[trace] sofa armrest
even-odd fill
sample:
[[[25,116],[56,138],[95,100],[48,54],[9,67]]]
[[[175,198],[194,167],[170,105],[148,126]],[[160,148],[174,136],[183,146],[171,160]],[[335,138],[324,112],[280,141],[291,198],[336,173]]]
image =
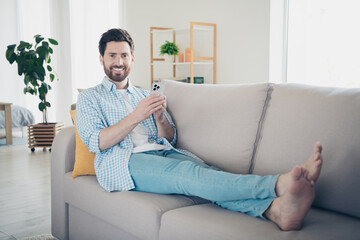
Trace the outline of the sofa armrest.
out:
[[[62,240],[64,239],[68,239],[69,235],[68,226],[68,207],[64,200],[64,189],[63,180],[64,174],[73,170],[75,159],[75,148],[76,144],[75,139],[75,132],[74,127],[67,127],[58,133],[53,141],[51,159],[51,223],[52,235]]]

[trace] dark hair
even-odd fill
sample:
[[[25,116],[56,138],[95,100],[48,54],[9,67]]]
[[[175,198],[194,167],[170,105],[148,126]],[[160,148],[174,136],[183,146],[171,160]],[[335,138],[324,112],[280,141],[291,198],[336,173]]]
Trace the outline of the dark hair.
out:
[[[128,43],[130,47],[131,52],[133,55],[134,49],[134,43],[129,33],[125,30],[119,28],[117,29],[113,28],[115,29],[111,29],[104,33],[103,33],[99,42],[99,46],[98,46],[101,56],[105,56],[104,55],[106,49],[106,45],[107,43],[112,41],[119,42],[123,42],[123,41]]]

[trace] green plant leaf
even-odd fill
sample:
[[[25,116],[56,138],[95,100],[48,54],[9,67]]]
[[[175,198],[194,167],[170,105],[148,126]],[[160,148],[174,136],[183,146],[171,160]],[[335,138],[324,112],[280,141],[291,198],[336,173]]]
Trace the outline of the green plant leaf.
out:
[[[48,49],[51,54],[53,54],[53,50],[50,46]]]
[[[9,62],[11,64],[15,61],[17,56],[14,52],[14,49],[8,48],[6,51],[6,58]],[[15,45],[14,46],[15,48]]]
[[[45,104],[42,102],[40,102],[38,106],[38,108],[41,112],[42,111],[45,109]]]
[[[48,93],[48,86],[44,81],[39,88],[40,89],[42,89],[45,95],[46,94]]]
[[[11,64],[16,60],[17,56],[14,52],[10,57],[10,61],[9,59],[10,64]]]
[[[14,52],[16,45],[17,44],[11,44],[13,45],[8,45],[7,48],[9,50],[13,50]]]
[[[39,65],[42,65],[42,63],[46,58],[47,60],[47,57],[49,53],[48,48],[47,48],[44,46],[39,46],[36,50],[37,54],[38,52],[39,58]]]
[[[21,76],[23,72],[23,62],[18,62],[18,75]]]
[[[55,75],[51,73],[50,76],[50,80],[52,83],[55,77]],[[50,85],[48,86],[50,87]],[[52,88],[48,88],[50,89]]]
[[[50,73],[52,71],[52,67],[49,65],[47,65],[47,69]]]
[[[15,45],[10,45],[7,47],[6,54],[6,59],[10,62],[11,57],[14,53],[14,52],[16,45],[14,44]]]
[[[38,81],[38,79],[35,79],[32,75],[31,81],[32,82],[30,82],[33,87],[35,88],[39,86]]]
[[[45,95],[42,89],[39,88],[39,97],[41,101],[42,99],[42,102],[45,98],[44,99]]]
[[[44,78],[46,74],[44,67],[41,65],[39,66],[38,66],[36,70],[41,80],[44,80]]]
[[[33,45],[29,43],[24,41],[20,41],[20,43],[17,48],[18,51],[24,51],[26,49],[30,49],[32,46]]]
[[[31,76],[27,74],[26,74],[24,78],[24,81],[25,85],[28,85],[32,80]]]
[[[54,45],[58,45],[58,43],[55,39],[49,38],[48,37],[49,42]]]
[[[41,79],[40,78],[37,72],[33,71],[35,72],[32,72],[32,74],[33,78],[37,80],[37,79]]]
[[[39,35],[37,36],[35,36],[35,40],[37,44],[41,42],[41,41],[45,39]]]
[[[44,48],[49,48],[49,43],[45,41],[43,41],[42,44],[42,46],[46,47]]]
[[[51,107],[51,106],[50,102],[47,102],[45,103],[47,107]]]

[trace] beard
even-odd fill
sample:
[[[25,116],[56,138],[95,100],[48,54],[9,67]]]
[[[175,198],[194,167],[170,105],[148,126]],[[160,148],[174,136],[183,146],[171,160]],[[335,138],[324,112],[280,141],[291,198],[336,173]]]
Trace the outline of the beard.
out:
[[[108,67],[104,65],[104,71],[108,78],[115,82],[121,82],[125,80],[128,76],[130,74],[131,66],[127,67],[123,65],[121,66],[114,66]],[[123,70],[119,73],[118,73],[113,69],[116,68]]]

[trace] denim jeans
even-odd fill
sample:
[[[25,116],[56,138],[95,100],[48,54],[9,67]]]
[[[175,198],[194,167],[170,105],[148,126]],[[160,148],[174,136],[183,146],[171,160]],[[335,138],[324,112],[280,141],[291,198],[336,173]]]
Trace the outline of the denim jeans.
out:
[[[214,167],[212,167],[199,160],[180,153],[174,150],[159,150],[132,154],[129,163],[129,170],[135,184],[135,191],[148,192],[162,194],[181,194],[189,196],[197,196],[208,200],[222,207],[227,209],[244,213],[257,217],[264,218],[263,214],[268,208],[276,197],[275,188],[278,176],[268,176],[246,175],[234,174],[222,171]]]

